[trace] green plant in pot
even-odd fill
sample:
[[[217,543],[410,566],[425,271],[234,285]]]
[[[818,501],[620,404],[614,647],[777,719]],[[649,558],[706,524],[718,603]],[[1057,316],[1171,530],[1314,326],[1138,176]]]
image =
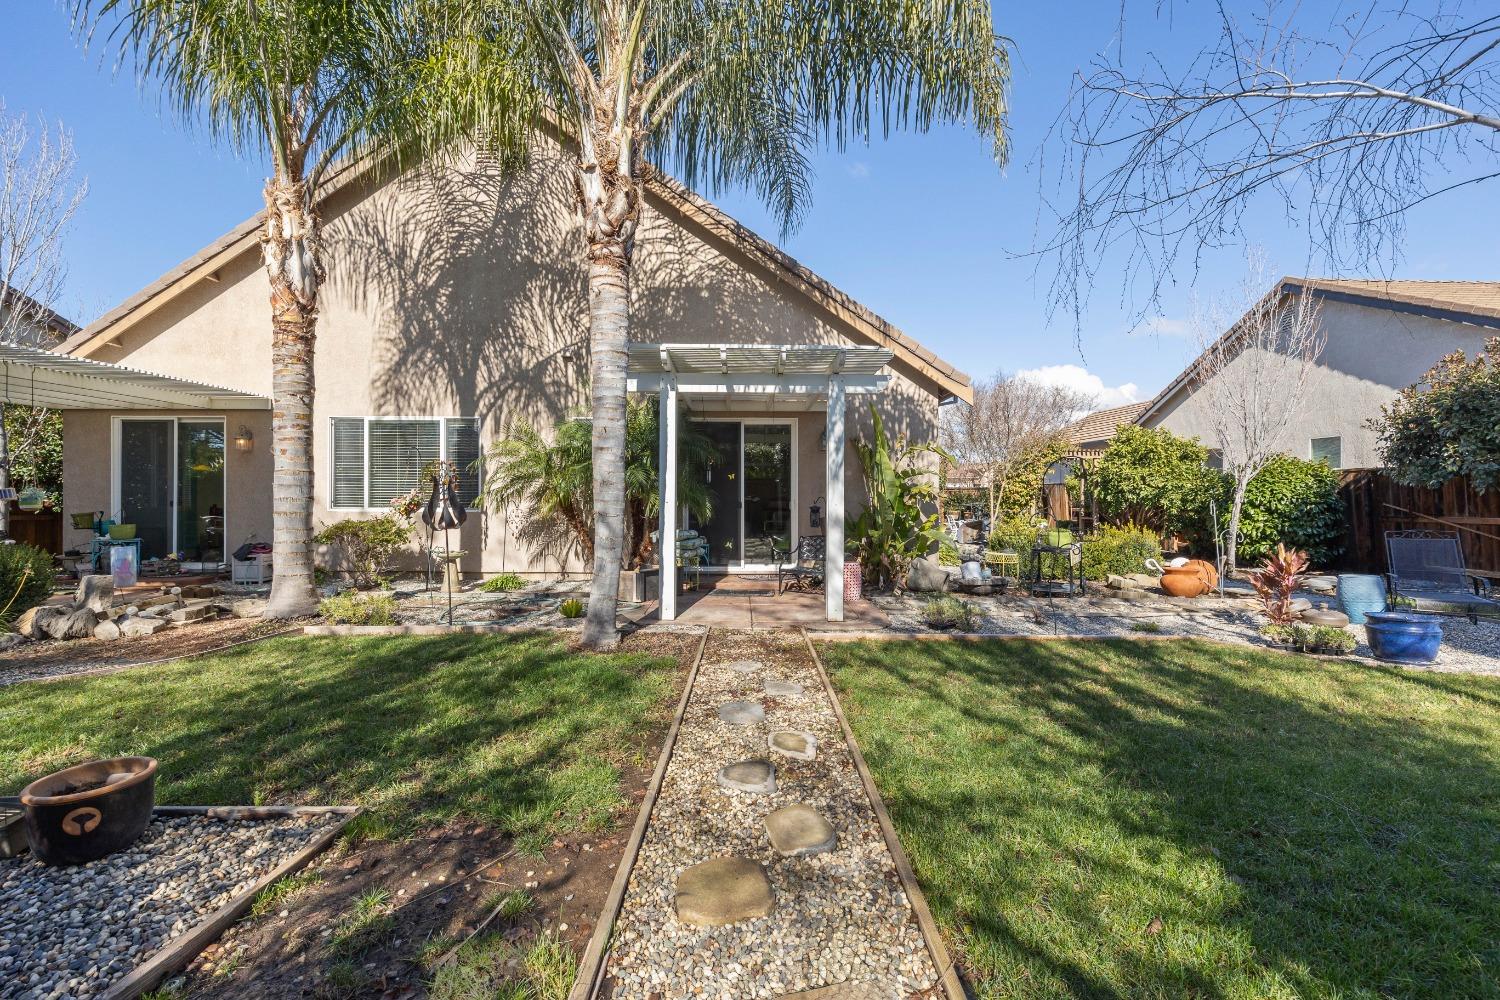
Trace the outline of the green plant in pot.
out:
[[[910,444],[904,437],[892,441],[886,434],[880,415],[872,405],[873,438],[870,442],[858,441],[856,447],[862,465],[868,502],[865,510],[849,522],[848,545],[852,555],[860,562],[865,583],[874,587],[901,586],[912,561],[936,549],[944,537],[936,512],[937,495],[932,473],[920,460],[927,454],[953,460],[935,444]]]

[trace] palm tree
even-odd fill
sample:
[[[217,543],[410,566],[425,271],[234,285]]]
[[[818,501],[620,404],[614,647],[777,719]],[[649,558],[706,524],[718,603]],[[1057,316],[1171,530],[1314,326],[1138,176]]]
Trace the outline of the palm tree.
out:
[[[266,617],[285,618],[313,613],[317,602],[312,573],[312,419],[315,335],[320,291],[327,267],[320,235],[319,190],[334,162],[394,132],[395,114],[403,107],[396,70],[411,65],[401,48],[403,20],[395,4],[378,0],[73,0],[75,22],[86,37],[104,26],[107,38],[135,63],[143,83],[154,83],[186,121],[204,123],[210,136],[242,152],[267,157],[272,172],[263,189],[266,215],[260,238],[271,289],[273,432],[273,544],[277,566]]]
[[[1008,60],[987,0],[417,0],[424,12],[426,78],[417,102],[429,105],[430,136],[439,143],[451,139],[454,128],[509,152],[524,149],[536,136],[562,134],[573,154],[570,168],[581,211],[590,307],[594,532],[593,578],[583,640],[597,649],[614,645],[618,576],[625,544],[626,348],[630,326],[630,280],[648,159],[670,165],[689,186],[749,186],[775,210],[785,230],[794,226],[807,206],[811,152],[820,142],[838,147],[898,128],[969,122],[991,142],[996,161],[1005,161]]]

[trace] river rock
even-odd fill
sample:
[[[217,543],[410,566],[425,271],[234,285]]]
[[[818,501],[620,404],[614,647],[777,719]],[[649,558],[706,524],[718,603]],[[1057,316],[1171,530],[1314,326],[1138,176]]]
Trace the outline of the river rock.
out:
[[[674,905],[679,921],[696,926],[721,926],[770,915],[775,907],[774,895],[763,867],[755,861],[733,856],[708,860],[683,870],[677,877]]]

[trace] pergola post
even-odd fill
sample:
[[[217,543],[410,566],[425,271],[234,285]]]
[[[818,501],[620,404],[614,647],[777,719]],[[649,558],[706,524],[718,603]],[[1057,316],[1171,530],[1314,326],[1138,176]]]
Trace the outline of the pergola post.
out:
[[[824,495],[827,508],[825,520],[825,572],[824,579],[826,619],[831,622],[843,622],[844,532],[845,396],[843,378],[837,375],[829,377],[826,424],[825,487]]]
[[[658,457],[660,509],[658,559],[660,568],[659,579],[659,617],[662,622],[675,620],[678,587],[676,570],[677,542],[677,450],[678,420],[677,389],[672,379],[665,379],[659,390],[659,453]]]

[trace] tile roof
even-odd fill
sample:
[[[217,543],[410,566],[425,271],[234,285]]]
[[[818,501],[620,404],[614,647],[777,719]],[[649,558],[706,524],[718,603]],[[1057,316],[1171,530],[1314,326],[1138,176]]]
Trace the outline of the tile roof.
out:
[[[1086,415],[1067,428],[1064,433],[1070,443],[1079,444],[1109,440],[1114,436],[1118,427],[1124,424],[1132,424],[1147,408],[1149,402],[1137,402],[1097,411]]]
[[[1500,319],[1500,281],[1373,280],[1351,279],[1289,278],[1283,283],[1306,287],[1317,291],[1337,293],[1389,303],[1470,314],[1482,318]]]

